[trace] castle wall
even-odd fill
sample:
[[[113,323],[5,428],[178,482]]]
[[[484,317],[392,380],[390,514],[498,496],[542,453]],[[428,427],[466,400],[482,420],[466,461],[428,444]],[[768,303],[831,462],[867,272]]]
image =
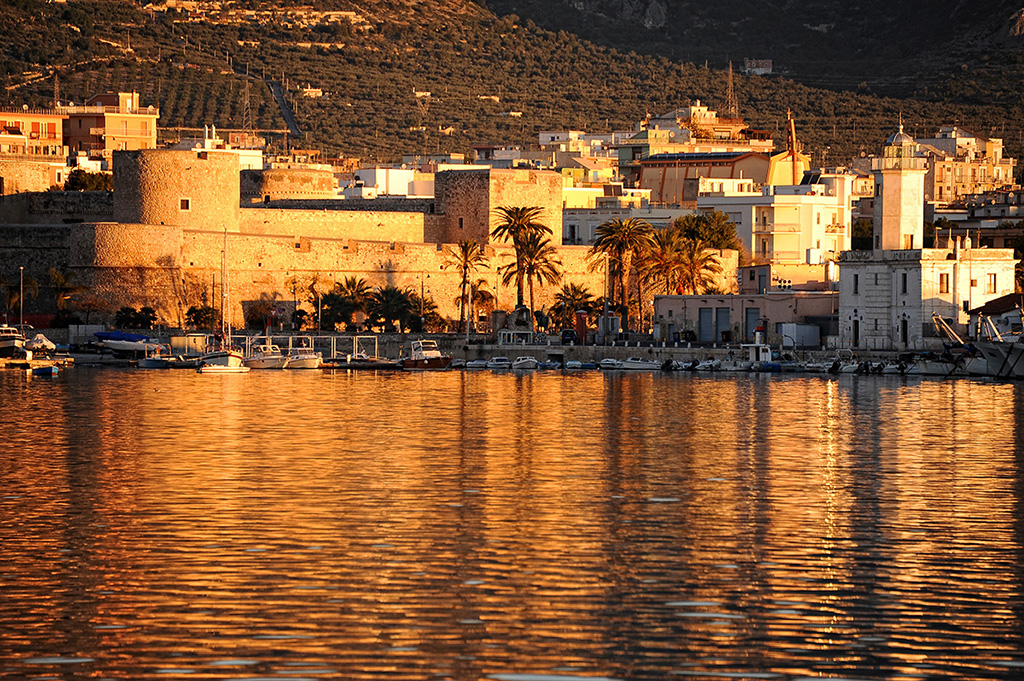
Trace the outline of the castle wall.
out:
[[[243,208],[240,213],[240,229],[241,233],[287,236],[315,236],[332,239],[350,239],[374,241],[425,242],[425,217],[423,213],[409,212],[347,211],[331,210],[288,210],[273,208]]]
[[[38,224],[43,225],[66,224],[79,222],[112,221],[114,214],[113,192],[101,191],[55,191],[31,193],[0,197],[0,224]]]
[[[127,224],[175,225],[193,229],[225,228],[237,232],[239,221],[240,173],[238,156],[228,154],[213,154],[192,150],[141,150],[115,152],[114,175],[114,221]]]
[[[51,179],[51,169],[49,164],[33,163],[28,161],[10,160],[0,160],[0,196],[26,192],[37,192],[47,190],[53,183]]]
[[[332,172],[328,170],[279,168],[280,169],[241,170],[240,183],[242,202],[262,202],[266,200],[299,199],[328,199],[336,196],[336,181]]]

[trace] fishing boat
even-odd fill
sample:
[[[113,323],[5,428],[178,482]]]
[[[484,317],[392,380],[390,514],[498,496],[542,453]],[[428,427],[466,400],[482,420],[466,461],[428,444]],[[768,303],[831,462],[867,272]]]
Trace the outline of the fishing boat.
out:
[[[413,371],[435,371],[449,369],[453,357],[441,353],[437,346],[436,341],[427,339],[411,341],[411,355],[398,361],[402,370]]]
[[[484,359],[476,359],[468,361],[465,365],[463,369],[470,370],[483,370],[488,368],[488,361]]]
[[[630,357],[622,362],[621,369],[635,371],[657,371],[661,369],[661,362],[654,360],[646,359],[638,357]]]
[[[621,370],[623,367],[623,361],[613,358],[603,358],[598,365],[601,370]]]
[[[490,359],[487,364],[487,368],[493,371],[499,371],[510,370],[512,366],[512,362],[508,357],[498,356]]]

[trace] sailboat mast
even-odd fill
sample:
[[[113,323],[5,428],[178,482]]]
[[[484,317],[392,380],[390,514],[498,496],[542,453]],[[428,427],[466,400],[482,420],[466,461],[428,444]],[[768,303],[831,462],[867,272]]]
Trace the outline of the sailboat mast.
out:
[[[229,316],[229,290],[228,286],[229,282],[228,276],[227,257],[227,228],[225,224],[224,235],[224,242],[222,256],[222,307],[221,311],[222,323],[222,336],[227,343],[231,328]]]

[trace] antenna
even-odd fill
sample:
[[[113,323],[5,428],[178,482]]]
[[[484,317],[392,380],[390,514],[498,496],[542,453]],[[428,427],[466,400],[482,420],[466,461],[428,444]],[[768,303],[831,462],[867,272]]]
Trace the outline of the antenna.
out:
[[[725,110],[728,118],[738,118],[738,103],[735,92],[734,87],[733,71],[732,62],[729,62],[727,85],[726,103]]]

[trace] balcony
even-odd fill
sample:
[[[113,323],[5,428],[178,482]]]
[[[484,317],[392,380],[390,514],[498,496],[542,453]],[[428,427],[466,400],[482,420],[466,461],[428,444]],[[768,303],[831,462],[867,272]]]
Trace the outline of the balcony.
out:
[[[800,223],[775,222],[767,224],[759,224],[755,225],[753,230],[755,234],[790,233],[799,233],[802,231]]]
[[[55,111],[59,114],[67,115],[100,114],[139,115],[155,116],[159,117],[159,109],[153,106],[143,107],[133,110],[122,110],[121,107],[113,106],[62,106]]]

